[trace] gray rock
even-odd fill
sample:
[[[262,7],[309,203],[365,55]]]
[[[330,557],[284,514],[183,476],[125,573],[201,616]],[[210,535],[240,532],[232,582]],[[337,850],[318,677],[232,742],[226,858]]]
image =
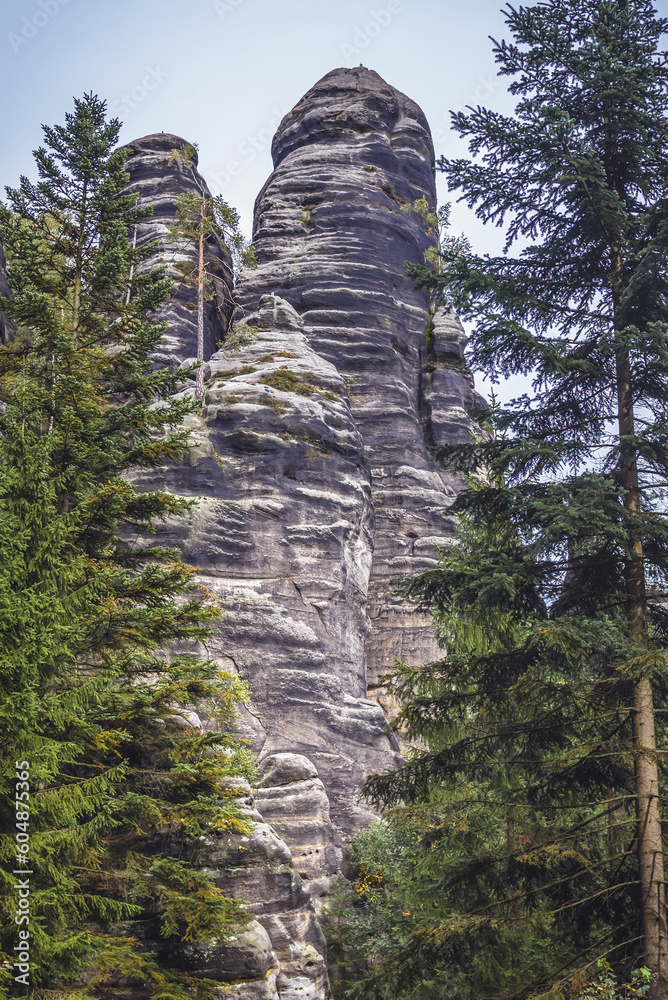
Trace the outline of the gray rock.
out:
[[[3,344],[9,343],[14,338],[16,331],[16,325],[6,312],[0,311],[0,343]],[[0,297],[9,298],[11,293],[7,278],[6,263],[2,242],[0,240]]]
[[[263,926],[257,920],[253,920],[230,937],[209,942],[187,945],[182,948],[180,965],[187,971],[196,972],[198,976],[226,982],[242,979],[264,979],[270,971],[277,973],[278,967],[269,936]]]
[[[269,936],[276,965],[258,941],[237,940],[237,951],[201,957],[225,976],[226,963],[248,976],[266,965],[262,979],[233,986],[237,999],[326,1000],[325,946],[313,902],[322,900],[348,837],[372,815],[358,794],[366,774],[399,765],[397,740],[383,729],[396,708],[378,680],[397,656],[409,663],[421,663],[438,653],[429,621],[392,593],[391,580],[434,566],[438,547],[452,538],[453,524],[446,511],[461,484],[431,461],[430,446],[469,439],[468,408],[478,400],[463,360],[464,332],[457,318],[415,290],[403,271],[403,261],[420,262],[433,241],[423,217],[435,204],[433,147],[422,110],[369,69],[336,69],[312,88],[282,122],[273,144],[274,170],[256,202],[254,239],[261,264],[242,276],[235,294],[245,319],[215,350],[235,306],[226,306],[229,287],[226,251],[220,250],[222,288],[210,316],[206,393],[201,412],[189,420],[194,440],[187,462],[167,468],[141,471],[136,481],[200,499],[188,518],[165,525],[165,543],[179,546],[226,611],[207,649],[223,667],[248,678],[252,700],[239,727],[252,741],[262,763],[255,801],[248,795],[246,808],[257,824],[250,837],[230,833],[206,836],[200,858],[226,894],[249,900],[249,910]],[[169,161],[171,150],[184,142],[173,136],[150,136],[132,143],[132,188],[159,207],[138,237],[163,239],[177,193],[201,182]],[[170,324],[165,357],[177,366],[195,355],[193,315],[175,306],[188,292],[181,287],[165,314]],[[193,392],[192,380],[184,378],[184,393]]]
[[[129,234],[139,247],[151,242],[157,242],[156,250],[142,264],[139,270],[146,270],[164,264],[175,283],[172,295],[159,312],[157,318],[168,323],[156,361],[175,367],[196,355],[197,337],[196,290],[183,282],[176,266],[178,262],[193,257],[191,249],[171,240],[168,229],[175,223],[176,199],[180,193],[192,193],[198,196],[212,197],[206,183],[197,170],[197,156],[196,151],[190,165],[174,154],[187,146],[186,140],[170,133],[156,133],[133,141],[125,147],[130,153],[125,166],[131,178],[126,190],[138,196],[140,207],[153,206],[153,214],[138,225],[136,232]],[[205,302],[204,345],[204,359],[208,360],[227,331],[234,308],[231,258],[228,250],[222,242],[212,237],[206,240],[205,254],[212,277],[212,287]]]
[[[201,498],[189,519],[170,525],[169,537],[200,570],[200,578],[218,598],[226,613],[208,646],[211,654],[249,679],[252,698],[244,729],[262,756],[287,753],[308,757],[325,787],[331,811],[335,849],[342,847],[344,837],[372,815],[356,797],[366,774],[397,762],[396,743],[383,732],[386,720],[378,705],[368,700],[364,660],[364,641],[368,626],[364,605],[372,556],[373,508],[368,464],[341,373],[308,344],[299,315],[285,300],[266,294],[246,321],[252,331],[249,342],[214,353],[209,362],[211,373],[200,418],[192,425],[197,442],[188,464],[141,473],[138,482]]]
[[[257,200],[254,237],[261,266],[242,275],[237,294],[246,314],[246,336],[232,338],[209,358],[210,377],[201,416],[191,422],[197,443],[183,466],[142,473],[141,481],[202,499],[188,521],[170,526],[169,532],[227,611],[210,648],[222,663],[248,677],[253,697],[244,725],[261,755],[300,754],[314,764],[328,800],[335,848],[370,815],[357,796],[366,773],[397,765],[397,741],[383,732],[386,717],[394,708],[377,681],[397,657],[419,663],[437,654],[429,622],[391,593],[391,580],[434,566],[436,549],[453,535],[446,509],[460,484],[433,463],[428,446],[469,437],[468,407],[476,398],[462,358],[464,333],[457,319],[445,310],[437,311],[403,274],[404,260],[419,262],[433,242],[420,209],[435,202],[433,151],[428,126],[420,108],[368,69],[332,71],[282,121],[273,145],[275,169]],[[190,175],[168,159],[182,139],[152,135],[131,144],[137,153],[129,162],[134,185],[148,201],[167,190],[153,225],[160,224],[180,185],[193,187]],[[194,334],[180,316],[171,329],[173,344],[183,344],[178,363],[192,357]]]
[[[330,818],[329,798],[312,762],[302,755],[282,753],[268,756],[260,762],[260,778],[254,790],[256,806],[266,821],[271,823],[290,849],[295,868],[306,883],[318,912],[327,898],[333,877],[341,870],[342,852],[333,845],[335,839]]]
[[[271,754],[263,759],[260,766],[260,779],[256,784],[256,788],[269,788],[277,786],[282,786],[318,777],[317,770],[308,758],[301,755],[289,753]]]
[[[369,693],[384,701],[378,679],[398,657],[410,663],[424,662],[438,654],[429,622],[389,592],[393,578],[415,574],[435,564],[435,543],[443,544],[452,536],[453,524],[444,512],[458,490],[458,479],[434,466],[427,448],[444,441],[468,440],[469,420],[465,409],[476,401],[470,377],[462,361],[464,334],[459,320],[442,310],[435,316],[427,295],[416,291],[403,272],[403,261],[420,262],[435,238],[427,230],[420,210],[435,205],[434,154],[428,125],[420,107],[366,68],[336,69],[317,83],[282,121],[272,147],[275,169],[256,201],[254,238],[261,266],[243,275],[237,292],[243,307],[251,311],[263,293],[271,289],[291,303],[301,316],[309,345],[322,357],[331,362],[346,381],[352,416],[371,469],[371,486],[375,510],[374,549],[366,605],[371,627],[365,646]],[[428,346],[426,333],[433,320],[432,347]],[[333,800],[335,823],[344,822]]]
[[[298,873],[294,870],[290,851],[271,826],[261,821],[249,786],[242,781],[231,782],[247,793],[239,804],[255,825],[251,833],[213,832],[201,839],[200,861],[226,896],[246,899],[254,919],[229,939],[196,947],[184,947],[180,956],[182,967],[225,981],[262,978],[265,992],[256,992],[257,982],[237,986],[239,1000],[263,997],[286,996],[299,985],[305,995],[321,1000],[327,1000],[328,988],[325,957],[326,946],[310,893]]]

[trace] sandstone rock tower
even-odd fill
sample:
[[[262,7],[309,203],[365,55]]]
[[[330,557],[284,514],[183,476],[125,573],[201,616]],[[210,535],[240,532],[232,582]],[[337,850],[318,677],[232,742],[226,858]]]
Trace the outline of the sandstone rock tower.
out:
[[[203,863],[220,871],[220,886],[250,900],[258,922],[247,938],[206,957],[188,956],[189,969],[205,960],[207,976],[240,981],[235,997],[325,998],[327,990],[316,905],[339,867],[346,837],[369,817],[358,793],[366,773],[394,766],[398,746],[383,730],[386,719],[378,679],[396,657],[422,663],[436,652],[429,627],[390,593],[389,581],[433,565],[436,545],[449,537],[453,528],[445,513],[457,483],[431,462],[428,445],[468,438],[467,406],[474,404],[473,384],[462,360],[464,335],[457,318],[415,290],[403,271],[403,261],[420,262],[433,240],[415,203],[435,204],[433,147],[427,123],[419,107],[368,69],[336,69],[317,83],[282,121],[273,144],[274,171],[256,201],[254,235],[260,266],[245,273],[234,292],[240,323],[208,360],[206,394],[189,463],[155,473],[154,481],[202,500],[187,524],[174,527],[173,537],[227,610],[209,653],[247,678],[253,696],[244,724],[259,756],[261,779],[247,806],[274,828],[262,826],[242,859],[231,841],[209,843]],[[200,176],[181,176],[170,162],[170,150],[184,143],[176,136],[155,135],[130,143],[136,153],[129,162],[132,189],[161,208],[137,238],[163,240],[176,195]],[[178,293],[165,312],[170,324],[169,354],[177,362],[194,356],[191,322],[178,306]],[[209,318],[212,341],[230,314],[229,264],[224,248],[213,248],[220,256],[220,288]]]

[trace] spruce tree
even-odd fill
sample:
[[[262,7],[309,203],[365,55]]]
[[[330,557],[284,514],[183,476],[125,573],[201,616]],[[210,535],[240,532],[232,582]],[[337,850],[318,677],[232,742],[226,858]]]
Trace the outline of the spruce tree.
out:
[[[247,919],[239,900],[227,900],[193,861],[197,839],[206,829],[245,828],[225,782],[228,775],[251,774],[252,763],[245,748],[225,732],[189,726],[185,707],[215,697],[225,724],[245,689],[197,651],[219,611],[175,552],[150,541],[157,522],[186,513],[192,503],[162,491],[139,493],[124,475],[180,457],[188,441],[181,422],[195,404],[179,394],[174,374],[156,368],[150,358],[163,330],[151,317],[171,287],[161,271],[137,276],[134,265],[155,247],[132,250],[127,233],[146,214],[124,192],[126,151],[114,151],[120,123],[106,120],[104,101],[86,94],[62,126],[44,127],[45,145],[34,153],[40,179],[9,190],[0,215],[0,233],[7,255],[12,296],[0,302],[17,326],[16,340],[0,349],[0,533],[3,557],[0,569],[0,758],[3,908],[1,988],[10,996],[29,987],[93,996],[120,977],[164,998],[200,994],[206,983],[190,983],[148,950],[146,941],[206,940]],[[28,931],[29,971],[17,980],[17,934]],[[24,872],[30,884],[29,922],[23,920],[15,884]]]
[[[193,180],[201,193],[183,192],[176,198],[176,219],[170,230],[170,239],[186,252],[185,259],[178,260],[177,269],[185,284],[196,288],[197,327],[197,361],[204,361],[204,301],[215,294],[211,267],[218,262],[207,255],[209,244],[215,240],[227,245],[231,253],[234,281],[243,266],[256,267],[257,263],[253,246],[245,240],[240,230],[240,216],[220,195],[214,198],[207,197],[199,176],[194,169],[195,147],[188,144],[177,150],[173,150],[170,164],[176,158],[192,170]],[[204,370],[201,363],[196,373],[196,398],[201,400],[204,395]]]
[[[439,269],[410,268],[418,283],[449,299],[474,326],[470,347],[472,365],[496,378],[532,373],[534,390],[511,404],[499,417],[500,435],[466,447],[440,449],[440,457],[479,477],[454,505],[478,537],[408,589],[441,615],[446,649],[453,636],[448,619],[480,629],[481,649],[455,650],[436,669],[422,679],[410,678],[404,688],[407,723],[432,732],[455,712],[468,732],[419,757],[395,777],[374,779],[369,788],[379,801],[429,797],[433,784],[482,775],[498,792],[509,773],[517,800],[533,810],[575,810],[593,832],[597,812],[611,818],[606,876],[601,836],[592,832],[579,841],[578,897],[567,903],[572,922],[580,911],[582,934],[596,926],[589,904],[602,899],[600,934],[586,939],[588,958],[608,948],[616,962],[631,956],[637,941],[654,976],[651,997],[667,996],[668,950],[660,805],[664,783],[664,714],[666,710],[666,551],[665,484],[668,471],[668,289],[665,263],[668,237],[668,68],[659,44],[668,27],[649,0],[551,0],[530,7],[506,8],[513,41],[493,43],[500,74],[513,78],[508,89],[519,98],[513,117],[479,107],[453,115],[454,126],[469,142],[472,159],[440,160],[449,183],[484,221],[507,226],[506,250],[498,257],[478,257],[460,243],[446,244]],[[549,819],[546,845],[568,842],[578,826]],[[615,816],[631,794],[636,807],[633,834],[619,830]],[[523,879],[516,866],[495,899],[508,907]],[[557,881],[546,876],[541,897],[557,912]],[[588,872],[603,880],[587,888]]]

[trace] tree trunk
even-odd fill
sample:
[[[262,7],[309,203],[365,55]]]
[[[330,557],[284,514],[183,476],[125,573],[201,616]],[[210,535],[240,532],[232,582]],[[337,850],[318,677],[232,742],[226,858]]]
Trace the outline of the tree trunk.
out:
[[[203,363],[204,343],[204,216],[205,212],[204,201],[202,197],[201,210],[201,227],[199,237],[199,257],[197,303],[197,360]],[[196,399],[202,399],[204,395],[204,376],[203,365],[200,365],[196,373]]]
[[[515,847],[514,824],[514,805],[510,804],[507,808],[505,817],[506,827],[506,841],[508,854],[511,855]],[[510,906],[509,910],[510,914],[510,925],[512,930],[517,930],[519,926],[519,910],[516,891],[513,887],[509,893]]]
[[[647,677],[641,677],[634,683],[633,706],[634,762],[636,789],[637,843],[640,893],[645,959],[648,966],[658,976],[649,993],[651,1000],[664,1000],[668,995],[668,930],[666,915],[661,819],[659,805],[659,788],[652,681]],[[640,518],[641,508],[636,446],[632,440],[635,432],[632,383],[629,353],[624,344],[616,351],[616,365],[620,451],[620,481],[625,490],[624,505],[631,518]],[[640,532],[630,531],[624,569],[627,619],[631,639],[640,646],[648,646],[647,613],[643,543]],[[623,282],[623,256],[620,248],[614,248],[612,261],[613,299],[616,319],[620,312]]]
[[[610,867],[613,872],[616,868],[618,855],[617,826],[615,818],[615,814],[620,805],[619,799],[616,797],[614,788],[608,789],[607,810],[607,818],[606,816],[608,839],[608,854]]]
[[[87,181],[84,181],[82,189],[82,210],[80,216],[79,230],[75,260],[73,283],[72,320],[72,329],[75,346],[77,342],[77,334],[80,318],[81,297],[83,274],[83,251],[86,226],[87,194]]]
[[[668,973],[668,929],[666,923],[666,907],[657,761],[655,753],[655,732],[652,685],[648,678],[643,678],[636,683],[634,693],[634,733],[636,745],[635,764],[637,795],[638,852],[645,959],[649,968],[660,976],[650,992],[650,998],[665,998],[668,994],[668,984],[664,978]]]

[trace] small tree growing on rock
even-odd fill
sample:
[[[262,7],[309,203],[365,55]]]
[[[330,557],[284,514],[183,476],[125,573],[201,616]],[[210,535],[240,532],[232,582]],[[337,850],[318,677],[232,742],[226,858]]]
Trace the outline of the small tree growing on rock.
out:
[[[207,253],[207,242],[217,238],[227,245],[232,257],[234,281],[244,266],[253,267],[257,265],[254,248],[243,236],[240,230],[240,216],[221,196],[210,198],[204,192],[194,168],[195,147],[189,144],[173,151],[170,163],[177,158],[185,165],[191,167],[194,181],[200,193],[183,192],[176,199],[176,221],[170,229],[170,238],[189,254],[187,259],[178,261],[176,266],[184,283],[196,289],[197,329],[197,359],[200,363],[204,360],[204,301],[215,296],[212,268],[215,262]],[[196,399],[202,399],[204,394],[204,371],[201,363],[196,373]]]

